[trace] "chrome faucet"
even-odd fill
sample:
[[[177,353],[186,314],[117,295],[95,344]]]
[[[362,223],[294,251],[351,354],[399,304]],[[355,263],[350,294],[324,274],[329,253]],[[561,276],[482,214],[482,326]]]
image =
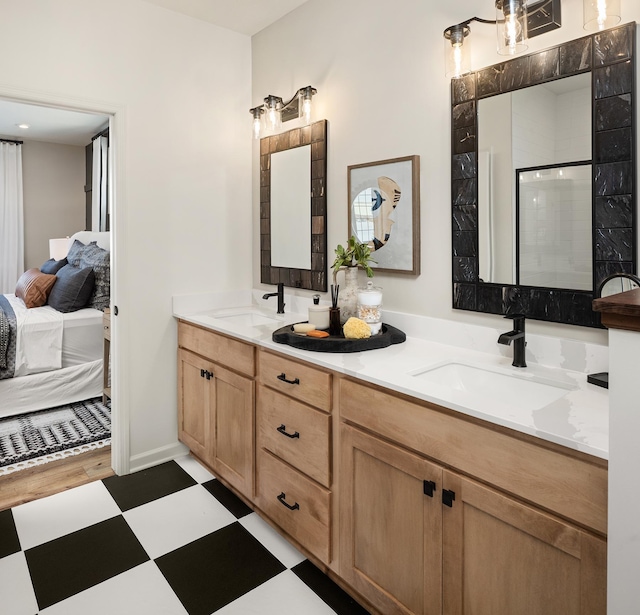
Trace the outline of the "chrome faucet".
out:
[[[510,345],[513,341],[513,360],[512,365],[516,367],[526,367],[525,354],[526,341],[525,338],[525,316],[521,314],[506,315],[505,318],[513,319],[513,330],[501,334],[498,339],[499,344]]]
[[[266,300],[273,296],[277,297],[277,314],[283,314],[285,313],[284,309],[285,305],[284,300],[284,283],[277,283],[277,292],[273,293],[268,293],[264,294],[262,298]]]

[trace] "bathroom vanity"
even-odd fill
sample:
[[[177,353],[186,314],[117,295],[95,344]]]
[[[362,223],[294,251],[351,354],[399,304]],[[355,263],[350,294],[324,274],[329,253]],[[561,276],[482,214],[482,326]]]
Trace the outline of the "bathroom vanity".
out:
[[[607,461],[595,435],[607,421],[607,392],[566,377],[564,394],[546,406],[551,414],[565,415],[573,430],[527,426],[513,400],[481,399],[471,408],[466,397],[447,397],[446,386],[422,377],[424,366],[457,360],[457,365],[478,365],[480,354],[408,337],[407,343],[363,353],[344,354],[316,353],[273,343],[271,333],[285,324],[251,311],[234,320],[178,312],[180,438],[221,480],[373,613],[558,613],[593,614],[606,612]],[[544,369],[534,367],[526,373],[536,381],[544,381]],[[491,373],[513,370],[502,356]],[[589,427],[589,418],[605,414],[602,423]],[[287,313],[288,323],[305,319]],[[442,370],[435,380],[446,379]]]

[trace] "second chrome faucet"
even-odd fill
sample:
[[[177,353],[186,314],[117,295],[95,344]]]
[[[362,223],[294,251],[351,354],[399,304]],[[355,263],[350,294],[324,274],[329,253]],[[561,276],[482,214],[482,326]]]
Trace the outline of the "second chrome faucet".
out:
[[[526,367],[525,354],[526,341],[525,336],[525,316],[520,314],[504,316],[513,320],[513,330],[500,334],[498,339],[498,343],[510,346],[513,342],[513,360],[512,365],[516,367]]]

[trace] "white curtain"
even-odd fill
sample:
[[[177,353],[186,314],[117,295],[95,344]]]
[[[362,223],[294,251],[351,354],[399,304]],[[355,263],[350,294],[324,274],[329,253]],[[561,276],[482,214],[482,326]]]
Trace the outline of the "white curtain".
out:
[[[24,271],[24,226],[23,203],[22,152],[21,144],[6,142],[0,142],[0,294],[14,293],[17,280]]]
[[[108,137],[101,136],[93,139],[93,162],[92,185],[92,231],[104,231],[108,230],[107,224],[108,216]]]

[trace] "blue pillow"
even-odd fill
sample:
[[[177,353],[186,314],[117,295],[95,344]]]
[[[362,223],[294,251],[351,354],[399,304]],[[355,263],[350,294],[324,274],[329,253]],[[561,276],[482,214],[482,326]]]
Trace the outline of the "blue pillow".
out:
[[[47,274],[55,274],[63,267],[68,263],[67,258],[62,259],[57,261],[53,259],[47,260],[40,268],[40,272]]]
[[[91,267],[81,268],[76,267],[71,264],[67,264],[58,271],[56,275],[57,279],[52,288],[46,303],[58,311],[64,313],[76,311],[87,306],[94,288],[95,278],[94,272]]]

